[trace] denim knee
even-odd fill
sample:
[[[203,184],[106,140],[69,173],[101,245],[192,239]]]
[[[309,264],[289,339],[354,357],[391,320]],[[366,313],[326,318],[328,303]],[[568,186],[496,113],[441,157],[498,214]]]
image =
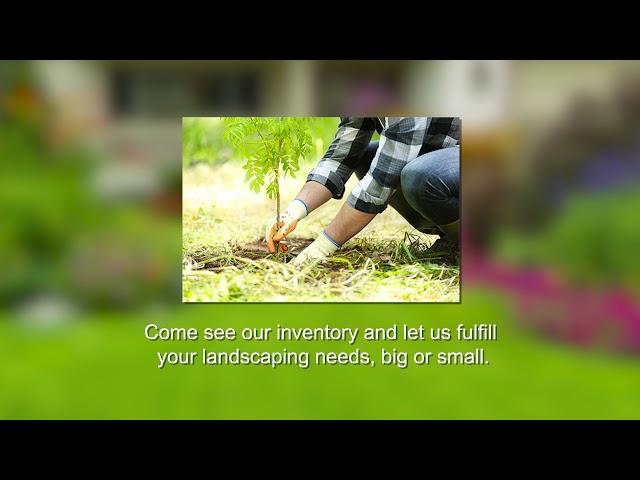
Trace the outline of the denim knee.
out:
[[[403,195],[407,200],[409,204],[415,208],[415,205],[421,202],[421,198],[422,185],[426,181],[424,171],[419,166],[415,164],[417,162],[411,162],[402,169],[400,177],[401,177],[401,182],[400,182]]]
[[[459,168],[459,149],[448,148],[429,153],[416,159],[405,167],[401,173],[401,186],[403,194],[410,205],[424,216],[438,223],[445,223],[455,220],[458,216]]]
[[[405,167],[401,173],[401,183],[403,190],[408,189],[414,193],[421,192],[421,197],[432,202],[444,201],[454,196],[458,196],[459,182],[459,149],[447,148],[419,157]]]

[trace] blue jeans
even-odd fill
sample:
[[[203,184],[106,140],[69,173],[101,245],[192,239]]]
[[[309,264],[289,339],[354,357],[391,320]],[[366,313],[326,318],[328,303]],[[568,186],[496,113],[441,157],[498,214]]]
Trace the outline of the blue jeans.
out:
[[[405,166],[401,173],[401,187],[390,197],[389,204],[409,222],[415,228],[426,233],[438,233],[438,225],[447,225],[459,220],[460,157],[460,150],[457,146],[437,150],[422,154]],[[369,146],[359,161],[355,171],[357,178],[362,179],[369,169],[378,147],[378,142],[371,142]]]

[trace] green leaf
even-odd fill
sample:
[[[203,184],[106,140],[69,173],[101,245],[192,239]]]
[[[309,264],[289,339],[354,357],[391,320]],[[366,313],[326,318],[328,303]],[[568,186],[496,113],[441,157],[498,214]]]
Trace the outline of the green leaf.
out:
[[[293,176],[300,169],[299,161],[307,156],[312,150],[312,137],[309,132],[309,126],[310,122],[308,118],[284,117],[228,117],[222,120],[226,129],[225,137],[234,148],[237,154],[241,155],[245,161],[243,168],[246,172],[245,180],[252,191],[258,193],[268,178],[269,182],[265,191],[270,198],[276,197],[279,190],[279,177]]]

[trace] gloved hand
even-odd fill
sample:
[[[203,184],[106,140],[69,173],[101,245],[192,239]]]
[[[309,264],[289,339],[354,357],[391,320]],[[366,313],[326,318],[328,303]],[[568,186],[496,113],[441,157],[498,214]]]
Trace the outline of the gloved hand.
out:
[[[280,216],[279,222],[275,216],[267,222],[265,234],[265,240],[270,253],[275,253],[276,249],[275,242],[280,242],[285,239],[287,235],[295,229],[298,221],[307,216],[307,207],[300,199],[294,199]],[[288,249],[284,243],[279,243],[281,253]]]
[[[339,249],[341,246],[332,239],[323,231],[317,238],[317,239],[308,246],[289,263],[294,265],[311,264],[315,263],[329,256]]]

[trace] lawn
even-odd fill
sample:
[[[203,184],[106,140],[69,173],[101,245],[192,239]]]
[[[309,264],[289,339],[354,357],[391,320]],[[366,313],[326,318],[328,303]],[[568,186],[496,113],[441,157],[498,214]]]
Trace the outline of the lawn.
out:
[[[267,220],[275,214],[275,204],[264,195],[251,192],[244,182],[245,173],[239,162],[230,161],[216,166],[198,162],[183,171],[183,302],[259,302],[263,301],[280,302],[296,301],[459,302],[459,262],[431,252],[428,248],[438,237],[419,233],[390,207],[332,257],[321,265],[315,267],[295,268],[286,263],[321,232],[337,212],[346,199],[330,201],[302,221],[290,237],[290,248],[287,254],[268,255],[261,241]],[[305,164],[296,179],[288,177],[281,182],[283,206],[293,199],[304,182],[305,175],[313,164]],[[347,185],[347,193],[356,183],[353,177]]]
[[[187,305],[154,309],[152,313],[89,313],[74,323],[38,329],[5,315],[0,316],[0,417],[15,419],[73,419],[77,418],[122,419],[258,419],[279,418],[294,419],[527,418],[640,418],[640,367],[636,358],[591,351],[539,338],[519,328],[504,296],[469,288],[462,305],[391,304],[247,305]],[[296,366],[268,367],[219,367],[203,365],[156,368],[156,351],[198,351],[203,348],[225,351],[240,347],[246,350],[276,351],[280,349],[322,351],[366,349],[378,360],[381,347],[415,352],[438,347],[433,342],[356,342],[353,346],[311,342],[244,342],[220,345],[200,340],[193,342],[152,342],[144,339],[143,329],[150,320],[162,326],[214,327],[239,329],[261,325],[275,327],[276,323],[289,327],[388,327],[393,323],[423,324],[427,327],[452,327],[459,323],[494,322],[498,325],[499,342],[485,343],[451,341],[441,345],[444,350],[470,350],[485,345],[490,366],[412,366],[403,370],[395,366],[317,366],[304,370]]]

